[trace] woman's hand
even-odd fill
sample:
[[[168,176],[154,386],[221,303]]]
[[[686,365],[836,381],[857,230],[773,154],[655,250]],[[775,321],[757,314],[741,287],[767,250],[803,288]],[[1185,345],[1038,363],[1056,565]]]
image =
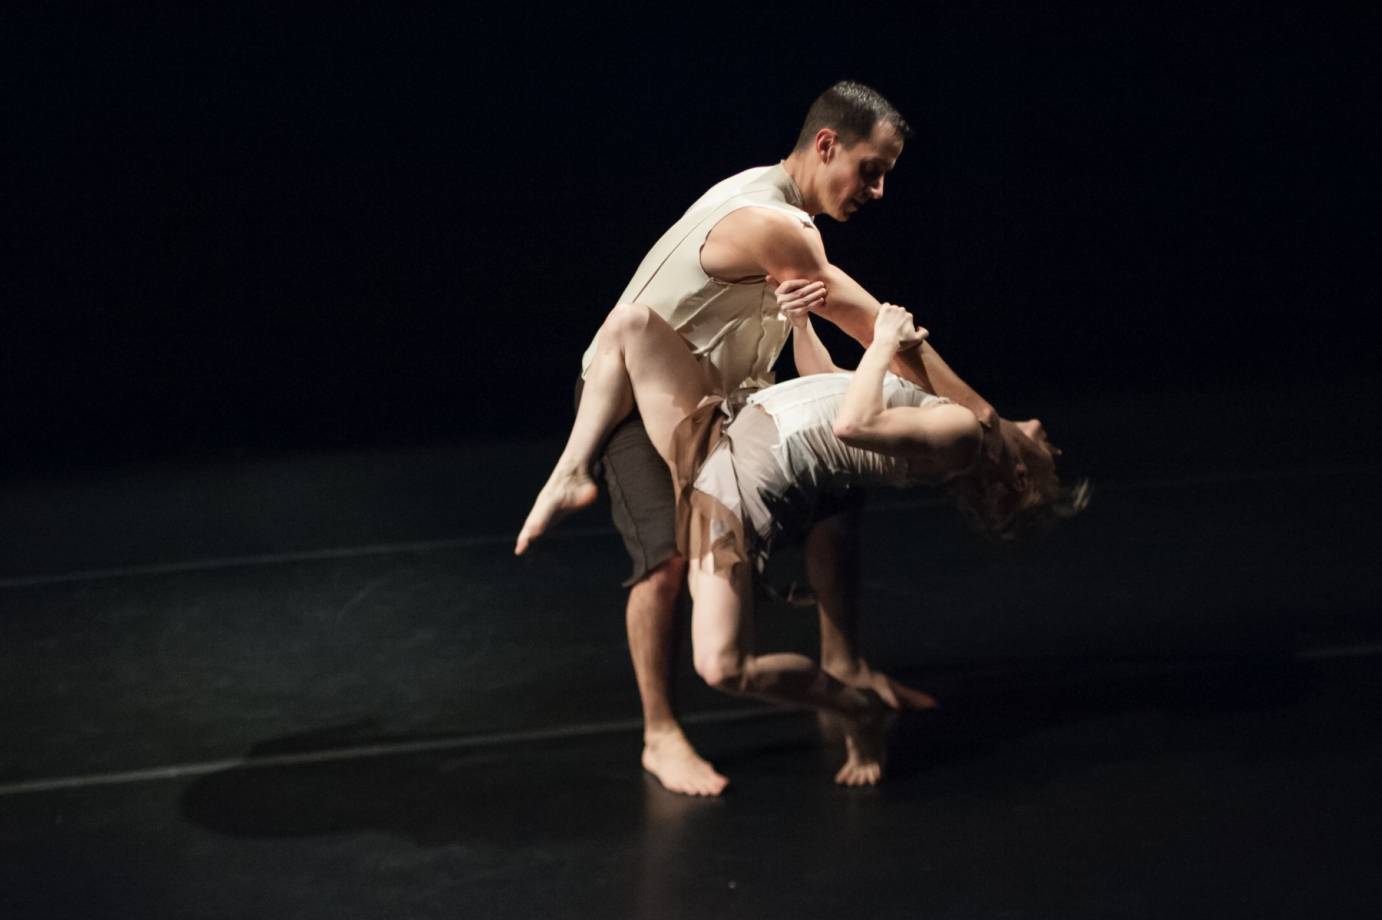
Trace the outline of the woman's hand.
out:
[[[787,321],[795,328],[803,328],[807,324],[809,313],[824,307],[826,300],[826,290],[824,282],[793,279],[784,282],[776,289],[775,294],[779,308],[779,316]]]
[[[928,333],[924,328],[916,327],[911,314],[900,306],[884,303],[880,308],[875,320],[874,331],[874,343],[898,351],[917,346],[927,337]]]

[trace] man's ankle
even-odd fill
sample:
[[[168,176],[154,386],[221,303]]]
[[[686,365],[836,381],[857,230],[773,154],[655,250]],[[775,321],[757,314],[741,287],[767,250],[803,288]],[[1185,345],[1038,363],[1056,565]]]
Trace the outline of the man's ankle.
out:
[[[644,735],[644,745],[655,745],[678,739],[684,739],[684,733],[680,725],[675,722],[663,722],[655,725],[651,724],[645,726]]]

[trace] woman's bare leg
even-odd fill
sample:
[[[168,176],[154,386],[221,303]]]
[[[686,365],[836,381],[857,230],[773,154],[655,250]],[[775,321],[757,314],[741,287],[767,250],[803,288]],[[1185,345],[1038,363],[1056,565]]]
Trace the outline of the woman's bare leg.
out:
[[[819,521],[808,531],[804,549],[805,573],[817,601],[821,643],[821,667],[834,677],[851,687],[872,689],[893,710],[921,710],[937,708],[938,703],[931,695],[907,686],[872,668],[861,654],[858,641],[860,560],[857,528],[858,506]]]
[[[652,444],[665,461],[669,455],[672,432],[709,391],[705,375],[683,339],[661,318],[642,305],[622,304],[612,309],[599,333],[596,355],[588,373],[569,440],[521,529],[515,545],[515,554],[522,554],[530,543],[565,515],[594,501],[598,490],[589,472],[602,442],[616,424],[629,414],[636,402]]]
[[[733,574],[712,572],[706,560],[691,560],[689,582],[693,596],[692,635],[696,670],[709,684],[727,693],[754,696],[780,702],[807,704],[843,716],[848,754],[846,764],[836,773],[835,782],[846,785],[877,785],[883,772],[883,737],[889,710],[874,691],[848,687],[819,668],[811,658],[793,653],[751,654],[752,596],[749,575],[743,566],[736,566]]]

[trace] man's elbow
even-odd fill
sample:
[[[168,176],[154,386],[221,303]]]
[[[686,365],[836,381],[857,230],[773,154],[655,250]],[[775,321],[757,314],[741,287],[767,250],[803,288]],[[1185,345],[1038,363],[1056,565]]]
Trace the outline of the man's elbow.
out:
[[[779,285],[789,281],[799,281],[808,283],[823,282],[827,285],[827,294],[830,283],[830,277],[825,269],[802,264],[787,264],[767,265],[767,276]]]
[[[834,283],[838,284],[842,273],[822,255],[795,247],[783,247],[765,251],[761,254],[762,264],[768,274],[780,283],[790,280],[799,280],[809,282],[824,282],[828,289]]]

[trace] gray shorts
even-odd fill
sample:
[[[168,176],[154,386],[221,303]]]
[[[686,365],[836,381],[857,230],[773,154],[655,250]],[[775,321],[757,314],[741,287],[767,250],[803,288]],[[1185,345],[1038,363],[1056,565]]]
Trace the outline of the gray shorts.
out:
[[[621,536],[632,563],[631,575],[621,583],[628,588],[644,579],[651,571],[677,554],[675,537],[676,515],[674,487],[666,464],[651,443],[636,409],[617,426],[606,441],[599,463],[610,505],[614,524]],[[578,380],[575,391],[575,403],[579,404],[584,381]]]

